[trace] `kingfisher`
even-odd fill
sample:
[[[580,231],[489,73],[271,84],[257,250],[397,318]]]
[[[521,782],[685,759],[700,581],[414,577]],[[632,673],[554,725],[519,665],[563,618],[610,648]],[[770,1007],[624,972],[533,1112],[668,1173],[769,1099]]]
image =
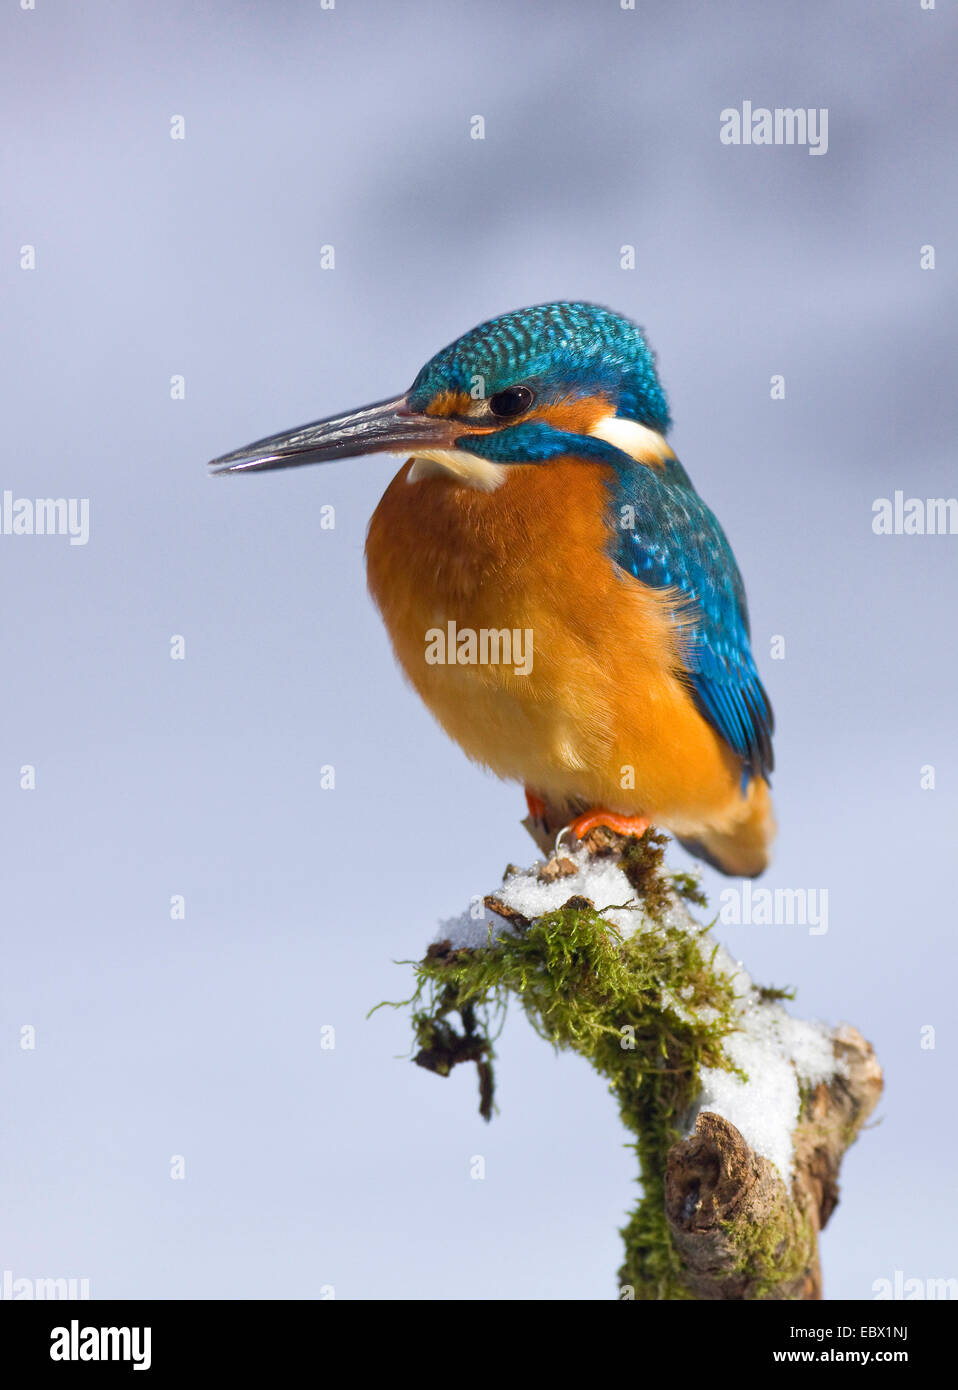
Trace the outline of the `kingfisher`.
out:
[[[580,839],[599,825],[641,836],[652,825],[670,831],[696,855],[728,875],[753,877],[765,870],[775,827],[770,795],[773,713],[753,658],[745,590],[729,541],[666,440],[672,419],[644,330],[614,311],[591,303],[559,301],[509,312],[477,326],[432,357],[404,395],[263,439],[210,462],[213,471],[233,473],[278,469],[385,451],[407,456],[371,517],[365,549],[369,590],[381,613],[400,666],[438,722],[473,760],[524,786],[531,818],[542,828],[566,827]]]

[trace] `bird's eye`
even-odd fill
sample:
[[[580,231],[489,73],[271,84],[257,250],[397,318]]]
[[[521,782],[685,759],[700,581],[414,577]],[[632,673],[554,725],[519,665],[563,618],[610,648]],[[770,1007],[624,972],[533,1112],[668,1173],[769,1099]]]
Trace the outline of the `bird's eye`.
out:
[[[496,393],[489,400],[489,407],[491,412],[495,417],[504,419],[517,416],[525,412],[533,404],[534,394],[531,389],[525,386],[516,386]]]

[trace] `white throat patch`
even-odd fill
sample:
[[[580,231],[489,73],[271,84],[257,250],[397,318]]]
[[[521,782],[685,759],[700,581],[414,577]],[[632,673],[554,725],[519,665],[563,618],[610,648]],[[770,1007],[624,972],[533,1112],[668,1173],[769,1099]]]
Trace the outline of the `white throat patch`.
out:
[[[479,457],[464,450],[454,449],[419,450],[414,458],[406,480],[411,483],[438,476],[452,476],[465,485],[481,491],[493,491],[505,481],[508,467]]]

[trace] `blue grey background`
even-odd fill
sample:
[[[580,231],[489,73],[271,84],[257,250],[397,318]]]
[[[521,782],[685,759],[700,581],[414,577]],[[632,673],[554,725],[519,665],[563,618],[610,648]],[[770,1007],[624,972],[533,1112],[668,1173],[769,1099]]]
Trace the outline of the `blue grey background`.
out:
[[[675,413],[675,448],[728,531],[748,584],[757,656],[778,712],[778,851],[766,885],[829,890],[828,935],[796,926],[719,928],[759,980],[798,986],[798,1013],[855,1022],[874,1043],[887,1075],[881,1118],[846,1158],[842,1203],[823,1240],[827,1295],[867,1299],[877,1278],[955,1276],[954,844],[958,828],[954,622],[958,537],[873,536],[875,497],[955,495],[955,13],[951,3],[658,4],[361,3],[38,3],[35,12],[8,3],[1,18],[3,486],[18,496],[90,497],[91,541],[0,536],[5,681],[0,743],[3,887],[0,1266],[20,1277],[88,1276],[94,1297],[233,1297],[470,1298],[612,1298],[635,1168],[609,1094],[582,1060],[552,1054],[516,1012],[500,1041],[498,1117],[482,1124],[471,1070],[443,1081],[409,1064],[407,1016],[370,1006],[409,994],[410,968],[442,919],[497,883],[507,860],[531,860],[521,793],[470,766],[402,682],[363,583],[366,522],[397,462],[385,456],[285,474],[209,480],[203,461],[258,436],[402,390],[431,353],[484,317],[546,298],[581,297],[609,304],[646,325]],[[829,108],[829,152],[720,145],[718,113],[742,103]],[[923,244],[936,245],[937,270],[919,269]],[[37,767],[36,791],[19,789],[22,765]],[[172,894],[186,895],[186,920],[170,920]],[[185,636],[186,661],[169,659],[171,635]],[[785,374],[786,400],[769,399],[773,373]],[[319,529],[321,505],[336,506],[336,529]],[[319,789],[322,765],[336,766],[335,791]],[[936,766],[936,790],[920,790],[922,765]],[[171,1155],[184,1155],[186,1180],[170,1180]],[[36,1050],[20,1049],[22,1025],[37,1028]],[[636,269],[619,269],[622,245],[636,247]],[[335,246],[335,270],[320,270],[321,245]],[[36,246],[36,270],[18,267],[25,244]],[[769,659],[773,635],[786,637],[786,659]],[[486,140],[469,139],[474,114],[485,116]],[[185,376],[185,400],[170,400],[172,375]]]

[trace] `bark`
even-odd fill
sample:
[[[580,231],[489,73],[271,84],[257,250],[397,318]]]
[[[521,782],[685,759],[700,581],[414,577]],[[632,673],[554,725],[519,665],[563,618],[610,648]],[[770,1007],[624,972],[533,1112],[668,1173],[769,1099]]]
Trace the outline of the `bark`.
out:
[[[693,1136],[673,1146],[668,1157],[665,1191],[666,1212],[674,1244],[684,1264],[685,1281],[695,1297],[707,1300],[818,1299],[823,1296],[817,1238],[837,1205],[840,1161],[878,1102],[882,1088],[882,1074],[872,1049],[857,1030],[846,1025],[835,1031],[835,1059],[842,1069],[808,1096],[795,1135],[795,1174],[789,1190],[774,1166],[749,1148],[739,1131],[723,1117],[707,1112],[699,1114]]]

